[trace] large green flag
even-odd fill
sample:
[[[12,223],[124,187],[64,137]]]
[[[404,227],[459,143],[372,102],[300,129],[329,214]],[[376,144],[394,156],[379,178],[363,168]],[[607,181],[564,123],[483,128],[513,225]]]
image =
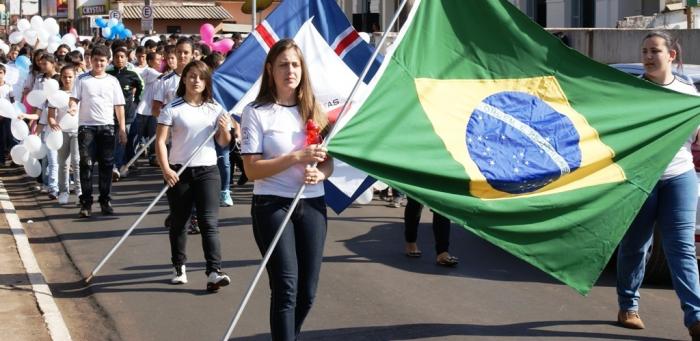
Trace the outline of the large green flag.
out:
[[[417,0],[385,61],[369,87],[370,94],[329,143],[330,154],[399,189],[481,237],[536,266],[584,294],[591,289],[614,250],[663,170],[700,122],[700,98],[675,93],[597,63],[560,43],[505,0]]]

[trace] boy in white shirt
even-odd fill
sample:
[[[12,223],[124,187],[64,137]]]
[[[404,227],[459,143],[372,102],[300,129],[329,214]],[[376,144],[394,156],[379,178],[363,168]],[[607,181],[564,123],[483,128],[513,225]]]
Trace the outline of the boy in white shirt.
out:
[[[68,112],[73,115],[79,114],[79,127],[78,134],[80,161],[80,173],[82,193],[80,197],[81,208],[79,214],[81,218],[90,217],[93,200],[92,193],[92,168],[95,158],[99,165],[99,200],[102,214],[107,215],[113,214],[110,195],[115,144],[117,135],[120,143],[125,144],[127,140],[124,111],[125,100],[118,80],[105,72],[112,52],[104,45],[94,47],[90,54],[91,71],[80,75],[76,81],[71,96]],[[117,120],[117,128],[114,121],[115,115]]]

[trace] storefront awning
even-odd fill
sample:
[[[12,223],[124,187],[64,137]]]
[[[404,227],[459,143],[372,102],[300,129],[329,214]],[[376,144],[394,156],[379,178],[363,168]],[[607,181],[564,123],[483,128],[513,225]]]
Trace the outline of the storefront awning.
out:
[[[212,19],[224,20],[233,18],[230,13],[225,10],[222,6],[159,6],[153,6],[154,14],[154,19],[190,19],[195,20]],[[124,19],[142,19],[142,6],[123,6],[122,17]]]

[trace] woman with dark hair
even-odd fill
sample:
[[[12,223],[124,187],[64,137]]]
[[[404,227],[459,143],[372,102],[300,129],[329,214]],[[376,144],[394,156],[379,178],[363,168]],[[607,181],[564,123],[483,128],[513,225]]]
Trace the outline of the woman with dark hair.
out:
[[[214,292],[230,283],[230,278],[221,269],[221,253],[217,226],[218,220],[220,179],[217,164],[215,145],[225,146],[230,143],[231,118],[220,105],[212,100],[211,72],[203,62],[195,61],[186,65],[182,73],[176,93],[177,97],[165,106],[158,117],[158,125],[156,133],[156,153],[165,181],[170,188],[167,193],[171,216],[170,230],[171,260],[175,269],[171,284],[183,284],[188,282],[186,272],[186,225],[193,207],[196,207],[197,216],[202,237],[202,245],[206,261],[207,291]],[[192,161],[179,177],[176,172],[192,157]],[[166,147],[168,133],[172,133],[170,154]],[[206,140],[213,128],[218,129],[213,140]],[[204,148],[194,155],[195,150],[202,144]]]
[[[651,192],[619,245],[617,261],[617,291],[619,308],[618,323],[627,328],[636,329],[643,329],[644,325],[638,313],[640,296],[639,291],[643,280],[647,257],[654,234],[655,227],[659,230],[663,248],[671,274],[673,286],[680,301],[684,316],[684,322],[693,340],[700,340],[700,284],[695,246],[695,231],[698,188],[691,150],[691,144],[697,143],[700,136],[699,127],[688,139],[672,160]],[[655,31],[646,35],[642,42],[641,55],[645,71],[641,78],[665,88],[692,95],[698,95],[693,84],[674,75],[672,71],[674,62],[681,65],[681,47],[668,33]]]
[[[315,136],[322,136],[328,131],[328,120],[317,103],[311,87],[308,71],[301,50],[292,39],[283,39],[272,46],[265,61],[260,90],[256,100],[245,108],[242,115],[242,140],[241,153],[248,178],[255,180],[252,204],[252,222],[255,239],[261,254],[265,253],[290,207],[294,197],[304,183],[306,186],[286,228],[273,252],[267,267],[271,290],[270,321],[272,340],[296,340],[306,317],[313,303],[319,278],[326,232],[327,220],[323,181],[332,174],[333,164]]]

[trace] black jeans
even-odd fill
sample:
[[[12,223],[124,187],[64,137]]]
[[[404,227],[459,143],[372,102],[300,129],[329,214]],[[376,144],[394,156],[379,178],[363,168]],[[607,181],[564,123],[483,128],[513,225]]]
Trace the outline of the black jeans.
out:
[[[326,205],[324,197],[300,200],[273,253],[267,266],[267,270],[270,281],[271,294],[270,319],[272,340],[296,340],[304,320],[310,310],[314,300],[319,278],[327,227]],[[267,195],[254,195],[251,209],[253,230],[256,242],[262,254],[266,252],[272,240],[289,209],[293,199]]]
[[[79,199],[84,208],[91,206],[93,202],[92,191],[92,168],[96,161],[98,164],[99,178],[98,182],[99,196],[99,202],[103,203],[111,200],[110,194],[111,190],[112,171],[114,160],[115,138],[115,125],[100,125],[98,126],[80,126],[78,130],[78,139],[80,159],[80,175],[82,194]]]
[[[221,269],[221,250],[218,232],[219,194],[220,178],[217,166],[212,166],[188,167],[179,177],[179,181],[167,191],[167,195],[170,209],[171,224],[169,234],[171,250],[171,259],[173,266],[177,267],[186,263],[186,250],[187,232],[186,227],[192,212],[192,206],[196,207],[197,217],[202,239],[202,246],[206,262],[206,274]],[[170,167],[176,171],[182,166],[176,165]]]
[[[405,233],[405,241],[408,243],[415,243],[417,239],[417,231],[421,216],[423,205],[416,201],[410,197],[407,197],[407,204],[404,211]],[[435,241],[436,254],[447,252],[449,248],[450,228],[451,221],[443,216],[433,211],[433,224],[432,224]]]

